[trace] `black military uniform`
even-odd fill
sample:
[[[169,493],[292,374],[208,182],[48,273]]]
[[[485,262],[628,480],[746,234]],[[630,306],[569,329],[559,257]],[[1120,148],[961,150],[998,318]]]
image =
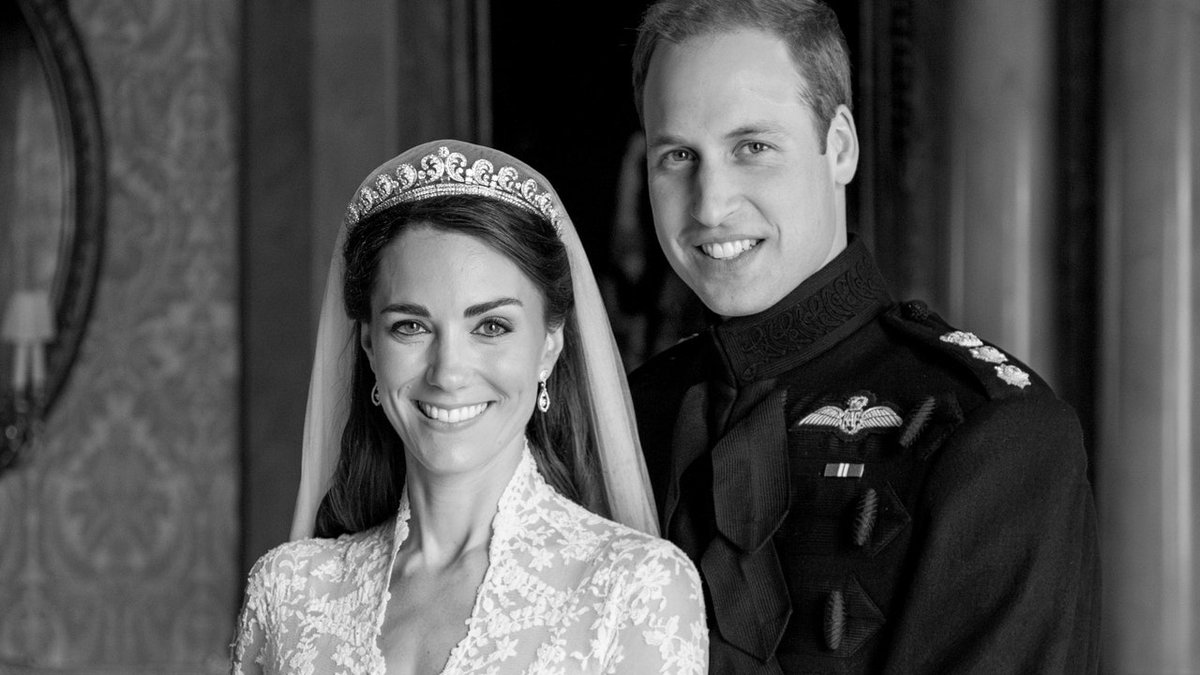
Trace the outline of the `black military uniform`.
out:
[[[1098,566],[1094,508],[1078,423],[1072,411],[1028,367],[970,333],[954,330],[919,302],[893,303],[865,247],[852,237],[847,249],[774,307],[760,314],[728,320],[667,350],[635,372],[631,381],[641,436],[665,534],[695,560],[705,583],[713,673],[1038,673],[1095,672],[1098,653]]]

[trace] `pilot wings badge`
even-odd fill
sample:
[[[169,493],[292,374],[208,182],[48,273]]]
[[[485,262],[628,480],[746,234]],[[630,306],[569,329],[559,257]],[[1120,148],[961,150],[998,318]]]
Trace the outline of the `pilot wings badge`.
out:
[[[871,398],[862,394],[850,396],[845,409],[832,405],[826,405],[807,415],[798,422],[796,426],[808,426],[831,427],[849,437],[853,437],[865,431],[875,429],[898,428],[903,424],[902,418],[890,407],[883,405],[867,407]]]

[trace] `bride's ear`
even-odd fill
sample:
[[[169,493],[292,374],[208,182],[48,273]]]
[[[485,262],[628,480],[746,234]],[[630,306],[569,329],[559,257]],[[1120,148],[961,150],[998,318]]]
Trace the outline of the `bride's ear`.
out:
[[[373,348],[370,330],[370,325],[359,322],[357,322],[357,328],[359,335],[359,341],[362,348],[366,354],[372,370],[375,368]]]
[[[545,370],[552,371],[562,350],[564,342],[563,333],[564,328],[561,326],[548,330],[543,351],[543,355],[540,364],[540,370]]]

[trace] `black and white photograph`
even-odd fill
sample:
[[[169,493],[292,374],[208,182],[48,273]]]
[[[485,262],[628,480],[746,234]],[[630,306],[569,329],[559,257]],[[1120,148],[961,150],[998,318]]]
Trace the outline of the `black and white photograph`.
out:
[[[0,675],[813,675],[1200,675],[1200,407],[1200,0],[6,0],[0,3]]]

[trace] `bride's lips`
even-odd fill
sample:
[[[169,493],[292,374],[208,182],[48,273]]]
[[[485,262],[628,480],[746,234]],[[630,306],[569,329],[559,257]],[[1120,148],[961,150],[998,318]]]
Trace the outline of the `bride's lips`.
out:
[[[489,407],[490,403],[481,403],[448,408],[417,400],[416,406],[426,418],[449,424],[455,424],[471,420],[479,416]]]

